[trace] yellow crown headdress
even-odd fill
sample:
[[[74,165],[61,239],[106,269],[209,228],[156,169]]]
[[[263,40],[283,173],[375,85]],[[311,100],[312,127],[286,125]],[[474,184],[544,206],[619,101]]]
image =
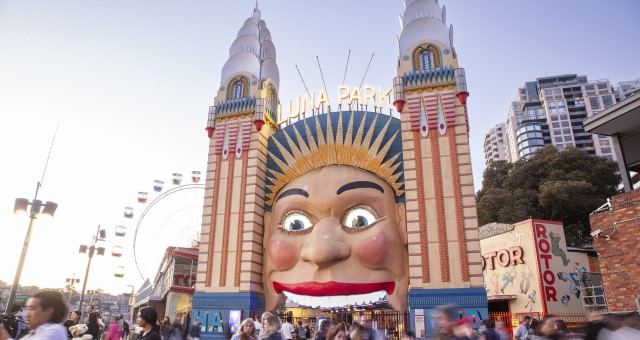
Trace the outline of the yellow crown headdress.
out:
[[[377,124],[380,114],[368,112],[351,112],[349,121],[345,132],[343,121],[343,112],[335,112],[325,115],[326,121],[326,136],[322,129],[321,120],[318,115],[295,123],[279,131],[270,137],[267,167],[267,205],[271,206],[277,193],[290,181],[310,171],[329,165],[347,165],[359,168],[373,173],[388,183],[395,192],[396,196],[402,196],[404,192],[402,188],[403,183],[400,179],[403,173],[401,151],[397,150],[390,151],[393,145],[397,143],[395,149],[400,149],[400,141],[396,142],[400,129],[398,120],[389,116],[383,115],[384,124],[381,129]],[[307,120],[315,119],[315,129],[310,128]],[[304,125],[304,133],[306,138],[299,132],[298,125]],[[332,121],[337,117],[337,128],[335,134]],[[396,121],[393,131],[388,131],[392,120]],[[359,125],[354,137],[354,126],[357,120]],[[373,116],[371,124],[366,124],[367,118]],[[387,157],[390,152],[398,151],[395,155]],[[392,137],[384,139],[386,135],[392,133]],[[278,166],[279,170],[274,169],[273,163]],[[291,135],[291,129],[295,138],[295,142]],[[287,146],[282,145],[285,139]]]

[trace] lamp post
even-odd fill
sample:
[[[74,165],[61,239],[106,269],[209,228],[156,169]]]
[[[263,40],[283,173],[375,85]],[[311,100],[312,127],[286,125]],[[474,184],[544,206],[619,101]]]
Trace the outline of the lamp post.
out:
[[[75,284],[80,282],[80,280],[79,278],[75,278],[75,274],[74,272],[71,278],[66,278],[67,287],[69,291],[69,299],[68,308],[71,312],[71,303],[72,295],[75,290]]]
[[[82,291],[78,309],[84,314],[82,311],[82,306],[83,302],[89,273],[92,259],[94,255],[98,255],[103,256],[105,252],[105,247],[95,247],[96,243],[100,241],[104,241],[106,238],[106,232],[104,229],[100,229],[100,225],[98,225],[96,233],[92,238],[91,246],[81,245],[78,252],[87,254],[88,249],[88,257],[89,257],[84,279]]]
[[[30,203],[28,199],[22,198],[18,198],[15,200],[14,213],[27,213],[28,207],[31,204],[31,208],[29,214],[30,221],[23,245],[22,251],[7,304],[6,309],[6,313],[9,313],[14,302],[23,267],[27,253],[34,223],[40,214],[47,215],[53,217],[58,206],[56,203],[48,201],[43,204],[42,201],[37,199],[39,189],[41,186],[41,182],[38,182],[34,198]]]

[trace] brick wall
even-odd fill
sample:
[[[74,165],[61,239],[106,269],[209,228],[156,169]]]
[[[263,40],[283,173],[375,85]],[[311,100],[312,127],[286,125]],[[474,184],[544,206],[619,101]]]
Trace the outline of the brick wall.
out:
[[[640,296],[640,237],[640,189],[612,197],[610,211],[592,215],[590,219],[592,230],[602,229],[601,237],[595,238],[595,246],[599,256],[599,262],[606,294],[609,312],[634,311],[639,310],[636,301]],[[609,241],[604,236],[605,234],[611,236]]]

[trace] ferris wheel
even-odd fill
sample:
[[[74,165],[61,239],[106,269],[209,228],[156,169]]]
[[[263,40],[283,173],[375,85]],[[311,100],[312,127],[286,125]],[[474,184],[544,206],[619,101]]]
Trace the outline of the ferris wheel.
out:
[[[197,247],[201,225],[205,185],[200,183],[201,179],[201,171],[192,171],[189,180],[184,181],[181,173],[173,173],[170,180],[154,179],[151,190],[137,192],[137,203],[124,207],[123,216],[126,222],[120,226],[116,227],[116,234],[122,236],[128,234],[124,242],[131,245],[133,257],[123,258],[123,263],[128,260],[128,264],[134,266],[142,280],[153,279],[162,261],[165,252],[168,247]],[[125,272],[124,263],[116,268],[115,277],[123,277]],[[133,230],[129,234],[126,230]]]

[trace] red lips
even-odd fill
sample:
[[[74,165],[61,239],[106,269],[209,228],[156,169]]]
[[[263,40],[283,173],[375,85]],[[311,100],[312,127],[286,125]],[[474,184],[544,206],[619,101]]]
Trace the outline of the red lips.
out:
[[[395,282],[361,283],[347,283],[331,281],[327,282],[307,282],[292,284],[286,284],[274,281],[273,286],[276,293],[279,294],[284,291],[299,295],[316,296],[333,296],[346,295],[365,294],[383,290],[389,295],[393,293],[395,286]]]

